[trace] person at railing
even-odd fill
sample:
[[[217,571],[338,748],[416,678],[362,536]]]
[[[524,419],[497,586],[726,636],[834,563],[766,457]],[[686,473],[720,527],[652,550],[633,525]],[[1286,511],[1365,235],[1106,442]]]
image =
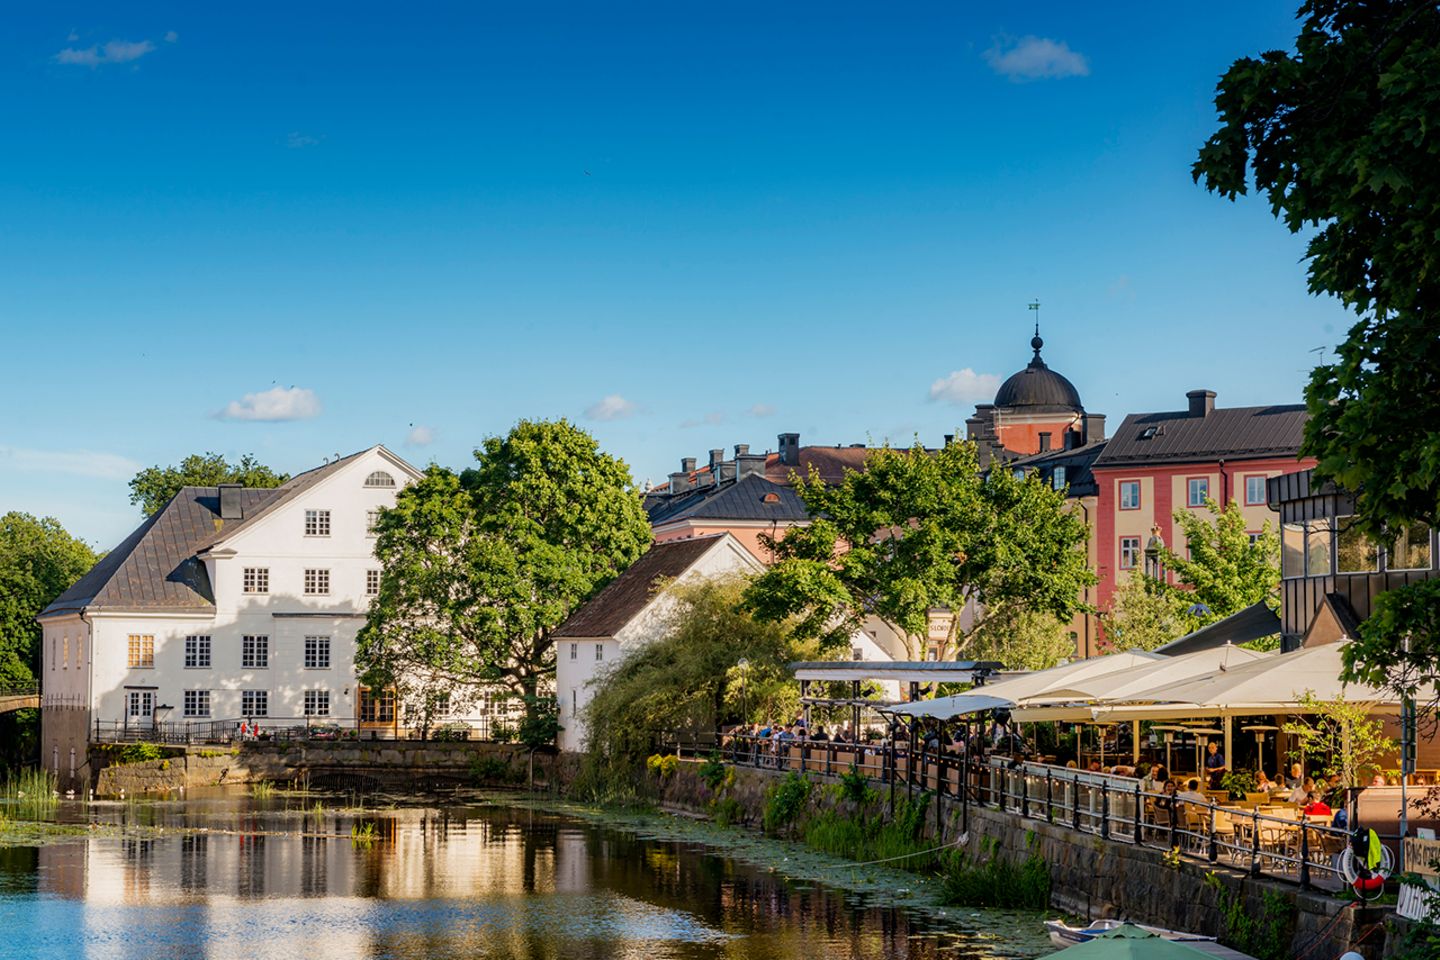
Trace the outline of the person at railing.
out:
[[[824,725],[820,724],[816,728],[814,732],[810,734],[809,738],[812,742],[821,743],[827,743],[831,741],[830,735],[828,734]]]
[[[1223,776],[1227,772],[1228,768],[1224,754],[1220,752],[1218,743],[1212,741],[1207,744],[1207,755],[1204,761],[1204,767],[1209,783],[1210,789],[1221,789]]]

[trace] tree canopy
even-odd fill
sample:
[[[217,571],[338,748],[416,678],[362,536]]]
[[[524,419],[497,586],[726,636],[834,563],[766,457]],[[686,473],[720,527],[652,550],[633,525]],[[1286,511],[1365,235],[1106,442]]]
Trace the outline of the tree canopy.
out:
[[[187,456],[179,464],[165,467],[155,465],[139,471],[129,482],[131,503],[139,505],[143,514],[148,517],[157,512],[184,486],[215,486],[221,484],[237,483],[254,488],[271,488],[279,486],[288,480],[289,476],[262,464],[251,454],[243,455],[236,463],[229,463],[222,454],[209,452]]]
[[[1220,81],[1216,103],[1221,125],[1201,149],[1192,174],[1211,190],[1233,199],[1253,188],[1268,198],[1273,212],[1292,233],[1308,232],[1309,290],[1335,296],[1359,317],[1330,361],[1315,368],[1305,392],[1310,418],[1302,451],[1317,458],[1316,479],[1334,481],[1356,495],[1358,518],[1379,541],[1410,522],[1440,523],[1440,176],[1440,85],[1440,7],[1429,0],[1311,0],[1300,7],[1301,28],[1293,52],[1273,51],[1235,61]],[[1411,607],[1421,612],[1429,598],[1412,585],[1393,591],[1347,655],[1353,679],[1374,674],[1365,664],[1402,668],[1391,655],[1409,638],[1411,672],[1434,674],[1440,667],[1440,639],[1433,633],[1401,636],[1393,628],[1434,629],[1433,620],[1396,614]]]
[[[1003,467],[982,475],[973,443],[955,442],[939,450],[881,448],[868,457],[865,472],[849,471],[839,483],[828,484],[816,473],[795,479],[795,488],[814,520],[771,542],[777,562],[747,590],[746,603],[759,618],[776,622],[795,616],[797,635],[843,643],[868,615],[879,618],[905,637],[925,638],[932,609],[961,610],[968,604],[1021,607],[1067,622],[1082,606],[1080,590],[1094,581],[1083,550],[1088,528],[1066,509],[1065,495],[1033,475],[1019,478]],[[962,618],[956,616],[941,657],[961,652],[969,638],[960,636]]]
[[[520,421],[507,436],[489,438],[473,453],[477,465],[459,474],[436,465],[399,493],[395,508],[383,511],[377,524],[376,554],[383,566],[380,587],[358,639],[356,663],[367,684],[396,688],[404,701],[443,689],[460,696],[477,684],[501,684],[532,706],[540,684],[554,672],[553,630],[583,602],[637,559],[650,543],[652,533],[625,462],[604,453],[586,431],[562,421]]]
[[[11,512],[0,518],[0,687],[32,684],[38,674],[42,630],[34,618],[93,566],[99,557],[86,543],[68,534],[55,518],[37,518],[27,513]]]

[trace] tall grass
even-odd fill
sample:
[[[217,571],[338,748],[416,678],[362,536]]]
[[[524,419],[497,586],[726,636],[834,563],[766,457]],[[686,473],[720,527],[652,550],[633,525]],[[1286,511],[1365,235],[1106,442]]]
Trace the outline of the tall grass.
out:
[[[3,815],[8,819],[37,821],[52,818],[58,802],[58,782],[55,775],[41,768],[28,768],[10,772],[6,779],[0,797],[3,804]]]
[[[851,816],[834,809],[824,810],[810,819],[805,825],[804,838],[807,845],[818,851],[863,862],[888,861],[894,866],[912,870],[926,870],[936,865],[935,841],[923,836],[924,818],[931,798],[927,792],[913,799],[899,798],[893,819],[884,822],[880,816],[867,816],[862,809]]]
[[[252,798],[256,799],[267,800],[273,797],[275,790],[273,782],[263,780],[252,783],[249,788],[249,793]]]
[[[999,855],[998,846],[992,837],[982,840],[982,854],[978,860],[957,851],[947,854],[941,867],[941,883],[946,899],[950,902],[965,906],[1010,909],[1016,908],[1043,910],[1049,906],[1051,883],[1049,868],[1031,842],[1028,857],[1017,865]]]

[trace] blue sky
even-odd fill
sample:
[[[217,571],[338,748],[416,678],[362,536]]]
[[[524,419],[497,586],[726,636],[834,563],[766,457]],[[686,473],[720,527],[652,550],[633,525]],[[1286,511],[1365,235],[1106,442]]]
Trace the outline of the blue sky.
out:
[[[1339,305],[1305,293],[1302,239],[1289,236],[1258,199],[1231,205],[1191,184],[1188,167],[1214,124],[1213,85],[1234,57],[1291,44],[1295,2],[1215,3],[1182,15],[1174,5],[1041,3],[671,3],[591,4],[41,4],[10,12],[0,44],[0,331],[7,356],[0,388],[0,507],[56,516],[77,534],[108,548],[137,521],[124,484],[136,468],[202,450],[249,453],[290,472],[380,441],[415,461],[463,465],[475,443],[525,417],[573,417],[630,464],[638,480],[662,480],[682,456],[740,442],[773,448],[778,431],[800,431],[803,442],[937,441],[1029,356],[1029,300],[1039,298],[1047,358],[1114,427],[1126,412],[1183,407],[1186,388],[1215,388],[1220,406],[1297,401],[1316,348],[1338,342],[1349,321]]]

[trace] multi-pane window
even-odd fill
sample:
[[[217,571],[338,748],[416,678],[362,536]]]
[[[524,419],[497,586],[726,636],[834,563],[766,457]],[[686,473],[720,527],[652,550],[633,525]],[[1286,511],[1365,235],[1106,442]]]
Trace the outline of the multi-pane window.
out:
[[[1188,488],[1187,505],[1191,507],[1204,506],[1206,500],[1209,496],[1209,478],[1190,478],[1187,483]]]
[[[140,635],[130,634],[128,638],[128,654],[127,663],[130,668],[154,668],[154,635]]]
[[[1140,509],[1140,482],[1136,480],[1119,482],[1119,503],[1120,509],[1125,510]]]
[[[245,567],[243,571],[243,594],[267,594],[269,590],[269,569],[265,567]]]
[[[154,691],[129,691],[128,696],[128,715],[133,718],[147,718],[153,715],[154,699]]]
[[[384,471],[374,471],[368,475],[363,485],[368,488],[394,488],[396,483],[392,475]]]
[[[1422,570],[1431,568],[1431,526],[1422,522],[1416,522],[1399,531],[1389,552],[1388,568],[1394,570]]]
[[[263,717],[268,716],[268,690],[243,690],[242,694],[241,711],[243,717]]]
[[[1245,501],[1247,505],[1265,505],[1266,501],[1266,477],[1258,475],[1254,476],[1247,476],[1245,480]]]
[[[604,659],[604,643],[595,643],[595,661],[601,661]]]
[[[330,716],[330,695],[328,690],[305,690],[303,700],[305,716]]]
[[[305,536],[330,536],[331,515],[329,510],[316,510],[305,510]]]
[[[1052,485],[1054,490],[1063,490],[1066,485],[1066,466],[1060,465],[1053,468],[1052,475]]]
[[[183,694],[183,716],[191,718],[202,718],[210,716],[211,704],[211,690],[185,690]]]
[[[570,660],[574,661],[578,660],[578,643],[572,642],[570,645]]]
[[[1336,546],[1337,563],[1336,568],[1338,573],[1367,573],[1379,571],[1379,552],[1377,546],[1366,534],[1353,516],[1337,517]]]
[[[378,596],[380,589],[381,571],[372,569],[366,571],[365,596]]]
[[[209,668],[211,664],[211,637],[204,635],[190,635],[185,637],[185,642],[184,664],[186,668]]]
[[[330,573],[329,569],[305,568],[303,585],[305,595],[328,595],[330,591]]]
[[[308,669],[329,669],[331,660],[331,638],[327,636],[305,636],[304,641],[304,667]]]
[[[242,640],[242,668],[251,669],[268,669],[269,639],[266,635],[243,635]]]
[[[377,691],[362,688],[360,700],[360,718],[362,722],[373,723],[389,723],[395,720],[396,698],[393,690]]]
[[[1260,542],[1260,541],[1264,535],[1262,532],[1248,532],[1247,535],[1249,544],[1253,546]]]
[[[1120,542],[1120,569],[1132,569],[1137,566],[1140,555],[1140,537],[1121,537]]]
[[[1329,519],[1318,519],[1307,522],[1306,563],[1306,576],[1329,576],[1332,571],[1331,548],[1332,536]]]
[[[378,525],[380,520],[381,511],[378,509],[367,510],[366,519],[366,529],[367,535],[372,536],[376,534]]]

